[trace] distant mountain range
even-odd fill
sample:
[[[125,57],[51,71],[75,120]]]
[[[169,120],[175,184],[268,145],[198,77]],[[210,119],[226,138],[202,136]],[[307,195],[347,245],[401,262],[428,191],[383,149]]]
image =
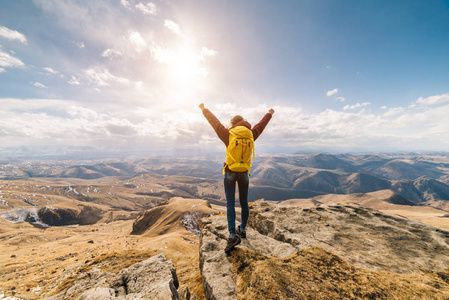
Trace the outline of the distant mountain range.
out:
[[[445,207],[449,200],[449,153],[417,154],[413,153],[395,154],[368,154],[360,155],[342,154],[336,155],[320,153],[320,154],[271,155],[257,156],[251,178],[250,201],[262,198],[278,201],[295,198],[308,198],[325,194],[342,194],[365,193],[381,190],[390,189],[405,198],[417,204]],[[177,196],[176,190],[182,191],[182,197],[199,197],[204,196],[195,189],[202,179],[219,187],[222,180],[222,166],[223,156],[213,156],[178,158],[160,156],[156,157],[137,157],[124,159],[80,160],[55,161],[43,160],[11,162],[0,163],[0,179],[10,180],[47,177],[58,178],[96,179],[113,176],[123,180],[145,174],[186,177],[180,185],[182,189],[176,188],[176,181],[171,180],[170,195]],[[210,199],[223,198],[223,193],[219,193]]]
[[[430,154],[426,155],[408,154],[344,155],[318,154],[300,154],[298,155],[272,156],[259,163],[253,172],[255,178],[253,184],[261,186],[271,185],[276,187],[298,191],[311,191],[324,194],[339,194],[366,193],[379,190],[390,189],[407,199],[419,204],[431,201],[449,200],[449,154]]]

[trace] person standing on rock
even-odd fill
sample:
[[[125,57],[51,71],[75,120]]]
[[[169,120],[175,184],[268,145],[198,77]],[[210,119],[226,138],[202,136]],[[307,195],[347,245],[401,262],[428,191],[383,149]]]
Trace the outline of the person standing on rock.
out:
[[[229,235],[225,252],[228,252],[241,242],[241,238],[246,238],[246,227],[249,215],[248,198],[248,192],[249,182],[251,153],[254,159],[254,141],[259,137],[274,114],[274,110],[270,109],[260,122],[252,128],[250,124],[242,116],[238,115],[234,116],[231,120],[228,128],[222,125],[213,113],[206,109],[202,102],[199,107],[207,120],[213,128],[220,139],[227,146],[226,156],[226,160],[223,171],[224,177],[224,186],[227,204],[227,216]],[[235,199],[236,183],[238,184],[240,205],[241,205],[241,224],[236,230],[235,221],[236,217],[235,208]],[[237,155],[240,158],[236,159]]]

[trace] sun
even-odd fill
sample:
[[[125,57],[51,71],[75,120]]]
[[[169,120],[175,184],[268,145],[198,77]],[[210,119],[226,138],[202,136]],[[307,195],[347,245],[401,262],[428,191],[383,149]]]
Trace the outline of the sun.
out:
[[[174,82],[179,86],[191,86],[193,87],[199,83],[203,79],[207,77],[207,69],[200,67],[198,60],[195,56],[191,51],[192,49],[185,48],[179,50],[177,58],[171,66],[170,75]]]
[[[198,47],[195,43],[186,39],[183,41],[165,48],[160,47],[152,49],[152,57],[162,66],[159,69],[160,83],[167,100],[166,105],[177,108],[190,107],[206,94],[212,88],[213,84],[210,77],[208,68],[213,57],[217,52],[213,50],[202,47]]]
[[[153,51],[153,55],[157,61],[166,65],[166,78],[169,84],[179,88],[189,88],[193,89],[202,83],[207,76],[208,72],[204,65],[204,60],[201,59],[201,52],[194,47],[186,43],[185,43],[173,48],[167,49],[158,48]]]

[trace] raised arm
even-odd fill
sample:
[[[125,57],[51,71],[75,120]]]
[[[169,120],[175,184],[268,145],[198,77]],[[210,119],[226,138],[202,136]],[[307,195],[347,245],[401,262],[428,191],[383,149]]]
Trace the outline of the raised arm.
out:
[[[273,114],[274,114],[274,110],[271,108],[267,114],[263,117],[261,121],[252,128],[253,136],[254,140],[256,140],[260,135],[263,131],[268,123],[271,119]]]
[[[224,143],[227,146],[229,143],[229,132],[221,123],[216,117],[213,113],[206,109],[203,103],[202,102],[199,106],[199,107],[202,111],[203,114],[218,136]]]

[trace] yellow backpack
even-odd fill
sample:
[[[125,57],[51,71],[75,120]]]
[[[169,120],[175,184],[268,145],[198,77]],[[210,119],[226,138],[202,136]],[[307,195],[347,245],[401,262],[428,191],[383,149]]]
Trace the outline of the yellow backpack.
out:
[[[226,164],[230,170],[234,172],[244,172],[249,171],[250,176],[251,160],[251,155],[255,161],[254,142],[253,135],[251,130],[244,126],[237,126],[229,130],[230,135],[229,138],[229,144],[226,150],[226,162],[225,166],[223,170],[223,176],[225,173]]]

